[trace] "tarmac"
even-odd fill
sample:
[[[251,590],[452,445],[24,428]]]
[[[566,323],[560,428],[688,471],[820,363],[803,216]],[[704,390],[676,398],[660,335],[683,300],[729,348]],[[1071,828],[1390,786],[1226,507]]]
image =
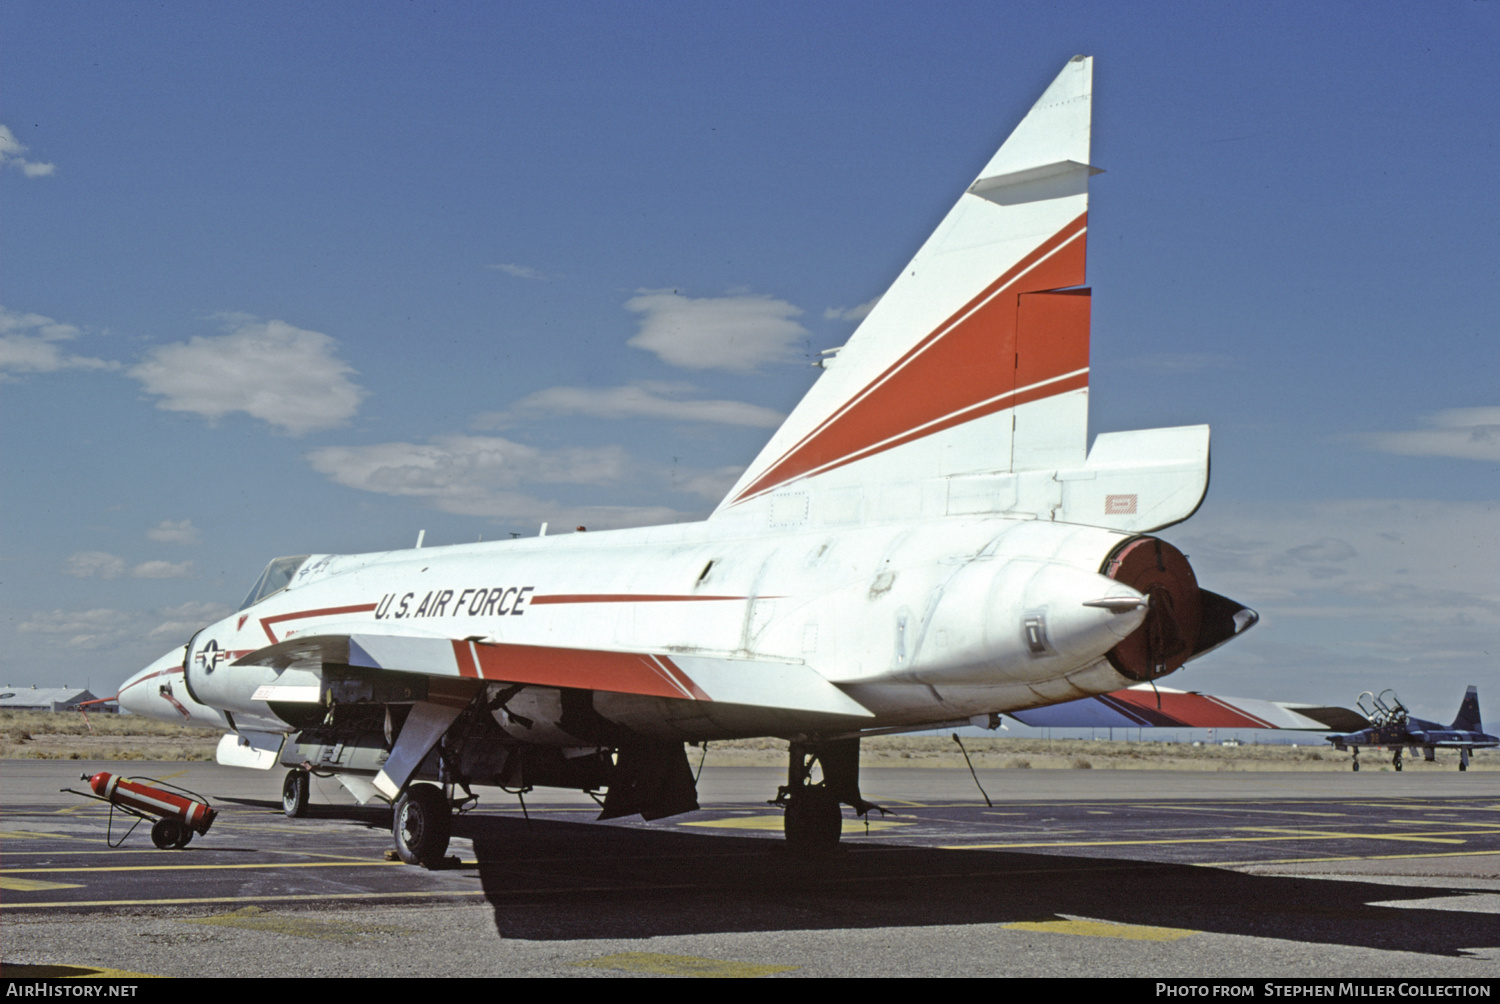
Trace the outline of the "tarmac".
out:
[[[864,796],[891,811],[862,821],[847,811],[840,850],[809,861],[785,853],[779,810],[767,804],[785,772],[757,767],[707,767],[700,780],[700,811],[653,822],[595,820],[597,808],[587,795],[538,789],[524,798],[485,788],[478,807],[454,819],[453,866],[432,871],[388,861],[390,809],[355,806],[331,779],[316,782],[310,815],[288,820],[280,809],[281,772],[243,771],[210,764],[6,760],[0,798],[0,976],[293,976],[1132,976],[1154,978],[1500,978],[1500,773],[1224,772],[980,769],[983,794],[965,769],[874,767],[862,771]],[[220,812],[211,830],[181,850],[156,850],[142,827],[99,803],[58,789],[88,790],[78,775],[124,769],[202,793]]]

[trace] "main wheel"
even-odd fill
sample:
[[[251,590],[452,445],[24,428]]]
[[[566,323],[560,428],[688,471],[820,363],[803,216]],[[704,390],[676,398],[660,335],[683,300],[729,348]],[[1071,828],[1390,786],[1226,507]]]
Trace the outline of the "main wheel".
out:
[[[451,833],[451,806],[442,789],[432,784],[421,783],[410,786],[397,803],[393,820],[393,831],[397,853],[404,862],[435,869],[444,860]]]
[[[151,838],[154,845],[159,849],[173,849],[183,847],[191,838],[191,830],[179,821],[172,818],[161,818],[154,823],[151,829]]]
[[[838,845],[842,830],[842,813],[838,799],[824,786],[803,786],[788,802],[784,817],[784,831],[788,847],[793,853],[801,855],[814,855],[830,851]]]
[[[310,783],[307,771],[297,768],[289,771],[284,781],[282,794],[284,813],[288,818],[298,818],[306,815],[310,797]]]
[[[1352,770],[1358,772],[1360,769],[1359,761],[1355,760],[1352,765]]]

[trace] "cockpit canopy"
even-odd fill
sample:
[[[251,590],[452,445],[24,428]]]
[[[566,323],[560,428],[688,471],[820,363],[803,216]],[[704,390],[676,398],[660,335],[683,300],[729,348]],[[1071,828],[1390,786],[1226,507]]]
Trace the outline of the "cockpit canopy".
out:
[[[244,610],[265,598],[286,588],[298,570],[308,559],[310,555],[278,557],[272,560],[238,609]]]

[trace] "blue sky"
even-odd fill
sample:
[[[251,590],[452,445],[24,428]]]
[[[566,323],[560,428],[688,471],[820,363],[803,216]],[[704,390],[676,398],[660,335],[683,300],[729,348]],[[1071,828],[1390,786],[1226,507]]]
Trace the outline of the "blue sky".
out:
[[[1092,431],[1207,422],[1214,427],[1213,487],[1200,514],[1164,535],[1188,551],[1205,585],[1259,608],[1266,619],[1252,634],[1169,682],[1243,696],[1348,703],[1360,690],[1395,685],[1419,714],[1449,718],[1465,683],[1500,701],[1500,391],[1500,243],[1495,194],[1500,185],[1500,7],[1490,0],[1366,5],[873,4],[255,4],[65,5],[14,0],[0,8],[0,227],[0,463],[5,535],[0,560],[0,675],[8,684],[90,683],[100,692],[238,602],[274,554],[370,550],[534,532],[541,521],[598,528],[701,517],[814,379],[814,353],[839,343],[1070,55],[1097,57],[1089,280],[1094,289]]]

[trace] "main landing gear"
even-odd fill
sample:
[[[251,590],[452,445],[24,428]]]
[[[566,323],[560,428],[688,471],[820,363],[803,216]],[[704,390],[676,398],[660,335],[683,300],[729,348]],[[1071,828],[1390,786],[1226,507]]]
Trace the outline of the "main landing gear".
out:
[[[1356,772],[1360,771],[1359,756],[1359,747],[1353,747],[1352,750],[1353,757],[1351,769]]]
[[[854,738],[827,742],[792,742],[789,751],[788,783],[779,789],[775,803],[785,806],[784,830],[788,848],[794,855],[812,857],[828,854],[837,847],[843,828],[842,804],[849,804],[862,817],[873,809],[885,814],[885,810],[862,799],[858,786],[859,740]],[[820,768],[822,780],[814,783],[815,768]]]
[[[287,773],[284,781],[282,794],[284,814],[290,818],[299,818],[306,815],[310,799],[310,781],[308,771],[300,768],[294,768]]]
[[[452,805],[441,787],[427,783],[417,783],[409,786],[396,804],[393,816],[393,831],[397,853],[401,860],[409,864],[419,864],[431,870],[444,863],[451,834],[452,818]]]
[[[1399,772],[1403,770],[1403,748],[1397,747],[1394,752],[1392,760],[1392,764],[1395,771]]]

